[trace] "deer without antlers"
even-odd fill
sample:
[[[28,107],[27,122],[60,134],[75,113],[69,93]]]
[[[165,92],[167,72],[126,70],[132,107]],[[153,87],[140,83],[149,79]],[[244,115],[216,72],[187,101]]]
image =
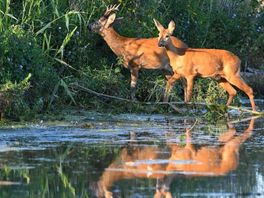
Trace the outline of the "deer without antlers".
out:
[[[254,97],[252,88],[247,85],[243,80],[240,75],[240,59],[232,53],[228,51],[219,49],[197,49],[193,48],[181,49],[174,45],[171,38],[176,25],[173,21],[170,22],[166,30],[158,21],[154,19],[154,23],[159,31],[158,46],[165,48],[170,59],[170,64],[173,68],[174,74],[167,82],[166,88],[166,92],[167,98],[164,100],[168,101],[168,95],[174,85],[175,81],[183,77],[187,80],[187,91],[186,95],[185,102],[189,102],[191,98],[194,81],[194,78],[198,76],[204,78],[208,77],[215,78],[219,83],[219,85],[227,91],[229,95],[226,105],[229,106],[233,99],[236,94],[236,91],[232,85],[234,85],[245,93],[246,93],[250,100],[251,105],[254,112],[256,112],[256,107],[254,101]]]
[[[92,31],[97,33],[101,35],[108,45],[117,56],[122,58],[124,66],[125,67],[130,70],[131,76],[131,81],[130,85],[131,89],[131,98],[135,100],[135,94],[138,77],[138,73],[141,68],[146,69],[159,69],[163,70],[165,74],[167,79],[169,79],[173,73],[170,65],[169,64],[169,58],[167,55],[166,50],[158,47],[158,42],[156,38],[130,38],[122,36],[117,33],[112,26],[116,19],[116,15],[115,12],[118,11],[119,6],[114,5],[107,8],[103,16],[97,21],[89,25],[89,27]],[[174,45],[180,48],[187,48],[187,45],[178,39],[173,36],[171,39]]]

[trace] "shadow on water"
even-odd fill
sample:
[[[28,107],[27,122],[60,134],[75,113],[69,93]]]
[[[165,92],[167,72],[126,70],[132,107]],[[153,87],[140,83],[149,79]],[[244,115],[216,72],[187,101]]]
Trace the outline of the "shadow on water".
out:
[[[72,127],[33,126],[26,128],[15,129],[7,128],[0,130],[1,141],[0,146],[0,197],[211,197],[264,196],[264,172],[263,168],[264,140],[264,118],[257,119],[253,117],[242,121],[234,122],[223,122],[213,125],[203,122],[197,122],[192,118],[185,119],[181,118],[158,116],[145,117],[135,116],[133,117],[123,117],[118,120],[93,121],[92,124],[83,124],[88,128]]]

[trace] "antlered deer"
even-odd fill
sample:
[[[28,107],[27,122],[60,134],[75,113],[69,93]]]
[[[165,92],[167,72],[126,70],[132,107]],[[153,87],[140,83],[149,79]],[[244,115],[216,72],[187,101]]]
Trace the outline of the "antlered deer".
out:
[[[130,82],[131,90],[131,98],[134,99],[135,97],[136,86],[138,77],[138,73],[141,68],[148,69],[159,69],[163,70],[165,74],[167,79],[169,79],[173,73],[170,65],[169,64],[169,58],[167,55],[166,50],[158,47],[158,43],[157,38],[128,38],[120,35],[114,30],[112,26],[116,18],[115,12],[118,11],[119,4],[118,6],[111,6],[107,8],[103,16],[97,21],[89,25],[89,28],[94,32],[100,34],[112,50],[117,56],[122,58],[125,67],[130,70],[131,76],[131,84]],[[171,38],[174,45],[180,48],[187,48],[186,44],[174,37]]]
[[[247,94],[250,100],[253,111],[257,112],[256,111],[256,107],[254,101],[254,97],[252,88],[247,85],[243,80],[240,75],[240,59],[232,53],[228,51],[219,49],[196,49],[194,48],[180,49],[173,44],[171,37],[175,28],[175,24],[172,20],[168,25],[168,29],[165,29],[158,21],[154,19],[155,25],[159,31],[158,46],[165,48],[170,59],[170,64],[173,68],[174,74],[167,82],[166,89],[166,94],[167,96],[176,80],[177,80],[183,77],[187,80],[187,91],[186,95],[185,102],[189,102],[191,98],[194,80],[195,76],[199,76],[204,78],[209,77],[215,78],[219,83],[219,85],[227,91],[229,95],[227,102],[227,106],[231,104],[233,98],[236,94],[236,91],[232,85],[236,86],[238,88]],[[168,101],[168,96],[165,100]]]

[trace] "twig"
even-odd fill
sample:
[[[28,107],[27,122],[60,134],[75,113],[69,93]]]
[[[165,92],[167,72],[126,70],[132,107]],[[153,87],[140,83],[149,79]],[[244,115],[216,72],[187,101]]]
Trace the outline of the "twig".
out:
[[[239,107],[232,106],[228,106],[229,109],[239,110],[238,111],[250,113],[254,115],[262,115],[263,117],[264,113],[264,112],[260,112],[254,111]]]
[[[96,96],[101,97],[110,98],[123,101],[136,103],[139,101],[135,101],[127,99],[114,96],[106,95],[108,94],[99,93],[97,92],[82,86],[77,84],[70,84],[71,87],[77,87],[87,92]]]
[[[127,99],[115,96],[107,95],[108,94],[99,93],[95,91],[80,85],[76,84],[77,83],[73,83],[68,86],[73,87],[75,87],[94,95],[98,97],[110,98],[113,99],[126,102],[137,104],[148,105],[168,105],[177,112],[182,113],[180,114],[185,113],[174,105],[191,105],[210,106],[217,106],[216,104],[204,103],[194,103],[176,102],[142,102],[134,100]],[[254,115],[257,115],[264,116],[264,112],[260,112],[254,111],[239,107],[232,106],[228,106],[229,109],[234,109],[243,112],[250,113]]]
[[[79,88],[85,91],[98,97],[102,97],[109,98],[122,101],[138,104],[151,105],[168,105],[177,112],[182,114],[184,112],[178,108],[173,105],[175,104],[185,104],[182,102],[174,102],[170,103],[166,102],[142,102],[134,100],[131,100],[115,96],[111,96],[106,94],[99,93],[95,91],[90,89],[77,84],[70,84],[70,86]]]
[[[175,111],[180,113],[182,114],[185,113],[174,105],[170,103],[167,103],[171,108],[175,110]]]

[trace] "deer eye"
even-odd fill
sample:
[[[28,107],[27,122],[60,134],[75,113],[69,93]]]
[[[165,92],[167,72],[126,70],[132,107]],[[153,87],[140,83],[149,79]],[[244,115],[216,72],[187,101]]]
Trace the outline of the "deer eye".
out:
[[[169,35],[166,35],[165,38],[169,38]]]

